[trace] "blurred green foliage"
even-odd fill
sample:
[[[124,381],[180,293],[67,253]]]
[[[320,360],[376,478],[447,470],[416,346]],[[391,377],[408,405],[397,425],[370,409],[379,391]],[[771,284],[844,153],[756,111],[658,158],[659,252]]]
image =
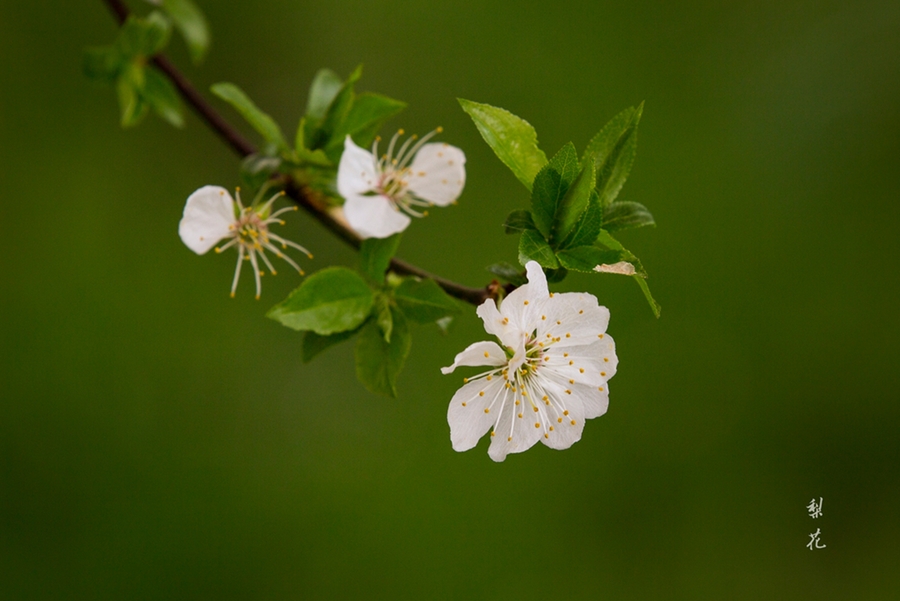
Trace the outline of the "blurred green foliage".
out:
[[[200,3],[212,30],[212,49],[200,70],[192,66],[186,44],[172,40],[172,57],[204,90],[215,81],[235,81],[280,124],[293,123],[320,66],[347,73],[364,61],[367,88],[406,100],[410,107],[391,124],[422,133],[442,124],[443,139],[467,152],[467,186],[457,206],[417,221],[404,235],[398,254],[436,273],[476,286],[493,278],[480,266],[516,258],[516,239],[500,235],[509,211],[528,206],[529,194],[492,153],[454,98],[474,98],[528,117],[548,150],[573,141],[577,149],[622,107],[645,100],[639,155],[620,200],[647,203],[660,227],[620,236],[644,261],[665,314],[654,320],[625,278],[572,273],[559,289],[591,291],[610,307],[619,360],[608,414],[587,424],[583,440],[562,453],[540,447],[496,465],[485,455],[486,441],[463,455],[450,450],[445,407],[461,381],[436,369],[485,333],[470,310],[449,334],[410,323],[415,338],[394,400],[372,395],[354,380],[353,345],[336,345],[305,366],[300,334],[263,317],[301,281],[290,274],[268,280],[259,303],[248,293],[228,298],[233,258],[194,255],[179,242],[176,229],[186,197],[203,184],[236,185],[239,161],[190,114],[182,131],[152,123],[122,132],[114,96],[84,81],[81,49],[115,37],[113,22],[100,4],[0,2],[0,85],[0,134],[5,152],[3,183],[2,401],[0,405],[0,579],[3,597],[12,599],[253,598],[894,599],[900,589],[896,548],[900,536],[897,371],[892,359],[900,318],[895,310],[900,136],[900,7],[891,2],[633,3],[566,1],[561,3],[473,2]],[[288,223],[321,264],[356,265],[357,255],[308,218]],[[824,496],[823,517],[812,521],[804,507]],[[827,548],[811,552],[804,546],[817,527]]]

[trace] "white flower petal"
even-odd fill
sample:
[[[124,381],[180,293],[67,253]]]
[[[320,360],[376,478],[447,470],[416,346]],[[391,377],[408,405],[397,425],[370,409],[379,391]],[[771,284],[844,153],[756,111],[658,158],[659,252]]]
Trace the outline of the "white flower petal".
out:
[[[526,265],[528,284],[518,287],[503,300],[500,307],[501,314],[508,319],[519,332],[530,333],[535,330],[542,315],[546,315],[543,304],[550,299],[546,278],[539,264],[530,260]]]
[[[589,420],[603,415],[607,412],[609,401],[609,392],[608,383],[598,387],[577,386],[573,390],[573,395],[580,394],[584,412],[584,417]]]
[[[458,390],[450,402],[447,419],[451,429],[451,441],[454,450],[461,452],[472,448],[496,421],[502,406],[512,405],[512,394],[504,385],[505,381],[500,377],[489,381],[483,378],[468,383]]]
[[[520,453],[530,448],[545,434],[540,412],[535,413],[529,401],[520,399],[520,403],[517,407],[514,403],[515,395],[511,395],[494,428],[494,432],[488,452],[492,460],[502,462],[509,453]]]
[[[446,375],[454,371],[456,367],[463,366],[499,366],[507,364],[508,359],[502,348],[494,342],[490,341],[483,341],[472,344],[463,351],[456,355],[454,362],[451,366],[441,368],[442,373]]]
[[[221,239],[231,234],[229,227],[235,222],[234,201],[226,189],[218,186],[204,186],[191,194],[187,200],[179,227],[179,235],[186,246],[196,253],[201,255],[206,253]]]
[[[363,238],[384,238],[404,230],[411,221],[409,217],[396,209],[389,199],[381,195],[363,196],[356,194],[345,195],[344,214],[350,226]]]
[[[378,173],[376,167],[376,158],[369,152],[356,145],[348,134],[345,139],[344,150],[338,166],[337,185],[339,193],[346,198],[352,195],[358,195],[375,189],[378,182]]]
[[[505,346],[515,349],[519,341],[522,337],[521,333],[516,326],[512,324],[508,318],[504,322],[504,317],[497,308],[493,299],[488,299],[476,309],[476,314],[483,320],[485,329],[488,333],[493,335],[500,339]]]
[[[576,385],[567,388],[571,393],[557,394],[560,404],[551,402],[550,406],[546,406],[549,422],[553,426],[553,430],[547,432],[545,436],[541,436],[540,440],[548,447],[559,450],[567,449],[581,438],[585,423],[585,414],[582,400],[575,394],[580,387]]]
[[[596,297],[587,293],[557,293],[544,304],[543,311],[547,318],[540,321],[537,325],[537,336],[542,339],[548,335],[559,340],[555,346],[560,347],[578,346],[595,342],[605,332],[609,321],[609,310],[605,307],[599,306]]]
[[[459,148],[441,143],[430,143],[422,146],[417,153],[410,167],[408,190],[421,199],[431,202],[439,206],[446,206],[458,198],[461,193],[465,183],[465,155]]]

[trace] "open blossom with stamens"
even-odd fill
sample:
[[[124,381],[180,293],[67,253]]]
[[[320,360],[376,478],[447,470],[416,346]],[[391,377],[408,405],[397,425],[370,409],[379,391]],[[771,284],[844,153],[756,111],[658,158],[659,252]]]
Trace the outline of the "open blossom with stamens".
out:
[[[519,287],[503,300],[499,309],[490,298],[476,309],[488,333],[497,337],[502,345],[489,341],[474,343],[457,355],[452,365],[441,370],[446,374],[461,366],[488,366],[489,370],[468,379],[452,398],[448,411],[452,445],[457,452],[473,448],[480,438],[491,428],[490,458],[502,462],[508,454],[525,451],[539,440],[553,449],[565,449],[580,440],[585,420],[603,415],[608,407],[608,380],[616,374],[617,360],[614,342],[606,332],[610,313],[593,295],[585,293],[550,293],[544,273],[535,261],[527,263],[528,284]]]
[[[179,227],[179,234],[185,245],[199,255],[205,254],[221,240],[228,239],[225,244],[215,249],[218,254],[231,246],[237,249],[238,257],[230,296],[235,295],[243,261],[248,261],[252,265],[256,284],[256,299],[260,298],[261,284],[260,277],[264,272],[260,270],[260,261],[274,276],[277,272],[264,251],[269,251],[284,260],[302,275],[303,271],[295,261],[282,252],[290,246],[312,257],[308,250],[271,232],[270,225],[286,223],[278,217],[286,212],[297,210],[296,205],[271,212],[275,200],[285,193],[280,192],[261,205],[252,204],[246,207],[241,203],[240,190],[236,190],[236,199],[231,197],[227,190],[218,186],[204,186],[191,194],[187,200]]]
[[[443,130],[439,128],[417,140],[413,135],[397,149],[397,141],[403,130],[394,135],[385,154],[378,158],[378,139],[374,142],[371,153],[362,149],[347,136],[337,175],[338,192],[345,198],[344,213],[350,226],[364,238],[383,238],[402,231],[411,223],[410,217],[422,217],[427,215],[426,207],[449,205],[459,197],[465,184],[465,155],[460,149],[443,143],[426,143],[429,139]]]

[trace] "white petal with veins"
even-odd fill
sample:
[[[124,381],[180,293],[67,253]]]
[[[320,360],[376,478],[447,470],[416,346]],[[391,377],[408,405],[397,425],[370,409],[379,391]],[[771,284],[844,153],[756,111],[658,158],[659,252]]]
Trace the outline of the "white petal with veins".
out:
[[[197,190],[188,197],[179,226],[179,235],[186,246],[199,255],[205,254],[222,239],[230,235],[229,227],[235,222],[234,202],[228,191],[221,187],[208,185]]]

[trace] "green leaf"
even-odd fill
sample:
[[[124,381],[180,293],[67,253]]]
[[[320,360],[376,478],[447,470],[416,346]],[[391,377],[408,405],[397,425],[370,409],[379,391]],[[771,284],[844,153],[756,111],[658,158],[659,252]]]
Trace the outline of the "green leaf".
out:
[[[589,273],[594,272],[594,268],[599,265],[606,264],[613,264],[623,261],[628,261],[628,254],[618,250],[603,250],[594,246],[580,246],[558,251],[557,256],[561,264],[568,269],[576,271]]]
[[[635,267],[636,275],[646,278],[647,274],[640,260],[632,253],[626,249],[614,238],[606,230],[601,229],[595,242],[595,246],[598,246],[603,249],[621,251],[623,258],[621,259],[630,263]]]
[[[137,125],[146,114],[148,107],[141,97],[141,90],[144,84],[144,71],[143,66],[135,62],[128,65],[120,75],[117,84],[117,92],[121,113],[121,126],[125,128]]]
[[[562,249],[574,247],[588,245],[593,243],[600,231],[602,224],[603,211],[599,203],[599,197],[595,190],[591,190],[589,203],[570,233],[566,238],[559,246]]]
[[[196,64],[200,63],[208,51],[210,40],[210,34],[207,22],[202,12],[191,0],[163,0],[162,6],[171,18],[175,26],[185,41],[192,61]]]
[[[144,72],[145,81],[142,96],[144,101],[161,117],[172,125],[179,128],[184,126],[183,108],[178,93],[171,82],[160,72],[149,65]]]
[[[244,158],[241,163],[240,170],[240,177],[242,185],[251,190],[257,190],[263,186],[279,168],[282,162],[280,158],[267,156],[258,154],[253,154]]]
[[[503,225],[506,234],[512,234],[521,233],[527,230],[533,230],[537,229],[535,225],[530,211],[522,209],[517,209],[510,213]]]
[[[267,316],[295,330],[311,330],[321,335],[327,335],[356,328],[365,320],[371,311],[374,300],[372,292],[362,278],[354,271],[341,267],[331,267],[318,272],[308,277],[305,282],[291,293],[287,299],[270,310]]]
[[[361,76],[362,72],[362,65],[359,65],[344,83],[329,105],[324,116],[315,140],[307,146],[312,149],[320,148],[328,148],[333,137],[337,134],[352,108],[355,96],[354,86]],[[332,162],[337,162],[337,158],[326,150],[326,154]]]
[[[308,363],[316,356],[328,348],[351,338],[359,332],[359,328],[337,333],[327,336],[322,336],[312,331],[304,331],[301,350],[303,363]]]
[[[645,279],[639,275],[631,276],[637,283],[641,289],[656,318],[659,318],[661,313],[661,307],[653,297],[650,292],[649,287]]]
[[[375,316],[378,326],[381,331],[385,341],[390,344],[393,327],[393,319],[390,306],[390,302],[388,296],[384,294],[377,294],[373,313]]]
[[[120,30],[116,42],[116,46],[122,55],[127,58],[152,57],[161,51],[167,44],[171,35],[171,23],[161,12],[154,11],[144,18],[140,18],[133,15],[129,16]]]
[[[86,76],[93,80],[108,84],[112,84],[118,76],[123,66],[122,58],[120,53],[112,47],[86,48],[83,55],[83,71]]]
[[[559,264],[552,249],[546,240],[538,230],[527,230],[521,235],[519,246],[519,255],[518,260],[524,266],[528,261],[532,260],[536,261],[543,267],[550,269],[558,268]]]
[[[538,148],[536,131],[528,122],[503,109],[462,99],[458,100],[464,111],[469,114],[484,139],[498,157],[531,192],[534,178],[547,162],[545,154]]]
[[[556,227],[561,204],[575,179],[581,170],[574,145],[569,143],[560,150],[538,173],[534,179],[532,193],[532,214],[535,225],[545,238],[549,240],[553,238]]]
[[[395,302],[407,318],[416,323],[430,323],[445,317],[458,314],[460,309],[456,301],[445,292],[437,283],[430,279],[418,279],[411,277],[405,279],[394,291]]]
[[[318,122],[324,117],[328,108],[343,85],[343,80],[335,73],[328,69],[321,69],[316,74],[311,85],[309,93],[306,111],[306,116],[313,122]]]
[[[489,272],[495,275],[501,279],[516,286],[520,286],[526,284],[527,280],[520,267],[516,267],[506,262],[500,262],[495,264],[491,265],[486,268]]]
[[[589,205],[590,199],[594,193],[594,171],[590,165],[585,165],[575,180],[569,188],[567,193],[560,204],[557,214],[555,227],[551,241],[554,245],[567,238],[577,224]]]
[[[646,281],[647,274],[639,260],[631,252],[626,249],[605,230],[601,229],[595,244],[601,245],[611,250],[623,251],[630,258],[624,259],[634,264],[637,273],[631,277],[637,282],[649,304],[655,316],[659,318],[661,309],[660,305],[653,299]]]
[[[590,141],[584,155],[585,161],[592,161],[596,170],[596,188],[600,197],[601,206],[605,207],[615,200],[629,173],[636,155],[637,131],[643,108],[643,103],[636,108],[628,108],[617,115]]]
[[[297,161],[321,167],[331,167],[334,165],[328,158],[322,149],[309,150],[306,146],[307,117],[303,117],[300,121],[295,139],[295,157]]]
[[[411,345],[411,337],[403,314],[396,309],[390,309],[393,322],[393,329],[390,342],[386,342],[376,319],[369,319],[361,329],[356,348],[356,370],[358,379],[370,392],[396,397],[396,381],[408,355]]]
[[[380,285],[384,282],[384,276],[392,258],[396,252],[400,242],[401,234],[397,233],[386,238],[368,238],[363,241],[360,248],[360,268],[362,273]]]
[[[631,229],[651,225],[656,225],[652,215],[645,206],[639,203],[630,201],[616,201],[607,206],[603,213],[602,227],[609,232]]]
[[[237,85],[227,82],[221,82],[211,86],[211,92],[231,105],[266,141],[276,146],[280,152],[289,152],[289,148],[277,123],[267,114],[260,110],[246,94]]]
[[[356,97],[349,112],[344,120],[331,135],[326,151],[331,156],[339,156],[343,149],[345,136],[350,135],[356,144],[364,148],[370,147],[378,132],[386,121],[403,110],[407,105],[403,102],[381,95],[370,93],[363,93]]]
[[[545,271],[548,283],[556,283],[560,282],[565,279],[568,274],[568,269],[564,267],[561,267],[557,269],[549,269]]]

